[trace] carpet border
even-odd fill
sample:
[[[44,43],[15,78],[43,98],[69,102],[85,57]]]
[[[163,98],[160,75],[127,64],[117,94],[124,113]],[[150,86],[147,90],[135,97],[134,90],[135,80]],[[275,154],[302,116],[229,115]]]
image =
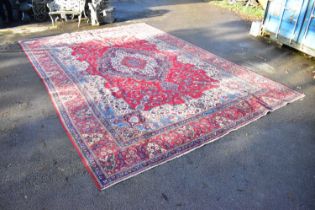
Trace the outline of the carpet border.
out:
[[[121,179],[116,182],[110,184],[110,185],[105,186],[100,190],[104,190],[115,185],[128,179],[138,175],[145,172],[158,166],[166,163],[194,151],[195,150],[214,142],[235,131],[240,129],[241,128],[246,126],[251,123],[256,121],[261,118],[266,116],[267,114],[275,111],[285,106],[298,100],[300,100],[305,96],[303,95],[300,96],[295,98],[280,105],[276,107],[272,110],[267,110],[260,115],[253,118],[249,121],[247,121],[234,128],[211,140],[203,143],[201,145],[197,146],[194,148],[184,152],[178,155],[176,155],[163,161],[149,167],[136,173],[132,174],[127,177]]]
[[[33,63],[31,59],[28,54],[29,53],[26,53],[23,41],[18,41],[19,44],[22,50],[31,64],[36,73],[40,79],[46,90],[52,103],[54,109],[62,126],[65,131],[67,136],[74,147],[80,158],[84,166],[92,178],[98,190],[101,191],[102,189],[102,187],[97,178],[90,167],[88,163],[86,158],[85,158],[83,153],[79,147],[76,142],[73,138],[70,132],[67,128],[64,121],[63,120],[59,110],[53,98],[53,97],[49,91],[48,87],[45,82],[43,77],[41,75],[37,68]]]

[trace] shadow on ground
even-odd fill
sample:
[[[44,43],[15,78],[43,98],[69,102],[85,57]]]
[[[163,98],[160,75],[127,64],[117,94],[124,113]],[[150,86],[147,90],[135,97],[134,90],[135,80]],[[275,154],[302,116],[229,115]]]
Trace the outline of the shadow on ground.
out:
[[[169,3],[165,1],[126,1],[142,6],[144,12],[152,9],[165,12],[147,19],[145,15],[140,20],[194,44],[217,55],[249,68],[258,73],[306,94],[305,98],[272,113],[247,126],[229,134],[218,141],[203,147],[182,157],[162,165],[112,187],[102,192],[98,192],[66,135],[58,119],[43,85],[18,45],[14,41],[0,47],[0,201],[0,209],[157,209],[311,209],[315,209],[315,169],[313,161],[315,157],[315,112],[314,108],[315,96],[315,88],[311,73],[314,69],[314,61],[306,58],[301,54],[289,48],[279,48],[262,40],[253,39],[248,36],[249,24],[232,14],[220,9],[208,7],[206,3],[194,3],[190,1],[173,1]],[[30,37],[43,36],[75,30],[75,22],[66,28],[28,35]],[[24,38],[22,35],[8,38],[7,42]],[[92,27],[83,26],[81,30],[91,29]]]

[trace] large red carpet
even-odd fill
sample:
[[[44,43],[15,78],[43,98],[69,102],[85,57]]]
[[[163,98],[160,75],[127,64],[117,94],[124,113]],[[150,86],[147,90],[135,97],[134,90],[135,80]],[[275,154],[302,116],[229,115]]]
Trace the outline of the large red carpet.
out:
[[[104,189],[114,184],[193,150],[251,122],[263,116],[268,112],[279,108],[304,96],[284,86],[256,74],[186,42],[145,24],[135,24],[119,27],[73,33],[19,42],[47,89],[61,121],[68,135],[99,189]]]

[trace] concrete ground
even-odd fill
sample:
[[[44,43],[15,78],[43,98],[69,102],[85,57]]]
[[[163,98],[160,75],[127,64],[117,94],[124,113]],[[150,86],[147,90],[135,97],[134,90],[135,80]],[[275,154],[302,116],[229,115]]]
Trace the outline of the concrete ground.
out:
[[[116,185],[102,192],[98,191],[66,135],[59,121],[43,85],[23,53],[15,41],[22,38],[42,36],[77,30],[75,23],[63,24],[57,29],[46,30],[49,23],[40,24],[44,30],[32,33],[25,29],[23,34],[12,31],[0,31],[0,209],[315,209],[315,83],[312,77],[315,66],[315,62],[287,47],[279,48],[262,40],[253,39],[247,34],[251,25],[230,12],[211,6],[207,3],[190,0],[159,1],[155,0],[140,0],[116,2],[118,22],[112,25],[102,26],[107,27],[134,22],[145,22],[238,64],[252,68],[256,72],[306,94],[305,98],[278,110],[241,129],[234,132],[213,143]],[[86,23],[79,30],[92,29]]]

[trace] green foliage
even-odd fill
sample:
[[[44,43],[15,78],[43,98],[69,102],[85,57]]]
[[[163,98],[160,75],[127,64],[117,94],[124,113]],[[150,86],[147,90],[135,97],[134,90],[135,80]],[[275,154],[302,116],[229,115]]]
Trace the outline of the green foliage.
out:
[[[213,0],[209,2],[211,5],[215,5],[220,7],[228,9],[236,13],[242,17],[243,18],[249,20],[262,20],[264,15],[264,11],[262,7],[258,6],[257,7],[253,7],[249,6],[247,7],[241,3],[237,3],[231,4],[227,1],[229,0]]]

